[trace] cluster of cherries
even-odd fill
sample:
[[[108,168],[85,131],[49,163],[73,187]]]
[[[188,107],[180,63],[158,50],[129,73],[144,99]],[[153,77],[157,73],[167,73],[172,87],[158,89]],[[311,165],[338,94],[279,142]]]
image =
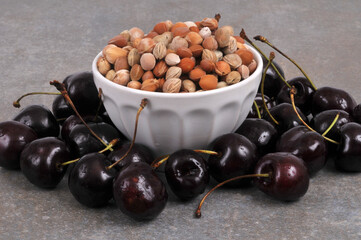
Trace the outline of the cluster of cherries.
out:
[[[165,207],[168,197],[166,187],[155,171],[158,166],[165,162],[165,177],[172,192],[183,201],[193,199],[204,192],[212,176],[219,184],[209,191],[201,201],[195,214],[200,218],[202,205],[207,196],[217,188],[225,184],[230,187],[247,187],[253,184],[268,195],[283,201],[295,201],[307,192],[310,178],[323,168],[330,154],[336,155],[335,161],[337,169],[342,171],[361,172],[361,104],[357,105],[354,99],[345,91],[329,87],[316,88],[303,71],[305,77],[297,77],[285,82],[283,70],[273,59],[274,54],[267,58],[245,34],[242,29],[240,36],[259,50],[264,58],[264,69],[261,87],[248,117],[235,133],[226,134],[217,138],[211,145],[209,150],[196,150],[182,149],[170,155],[154,160],[152,152],[144,146],[135,143],[136,129],[132,141],[127,140],[114,126],[103,107],[101,99],[101,91],[96,89],[91,72],[76,73],[66,77],[62,83],[55,81],[51,82],[59,91],[58,95],[53,102],[52,111],[41,105],[31,105],[26,107],[11,120],[0,123],[0,166],[6,169],[19,169],[32,184],[42,188],[55,188],[63,178],[68,168],[68,184],[70,192],[78,202],[92,208],[105,206],[113,198],[122,212],[136,220],[149,220],[155,218]],[[271,45],[265,38],[259,36],[254,38],[266,43],[284,55],[281,51]],[[145,99],[141,104],[137,117],[146,105]],[[205,161],[204,154],[209,154],[209,158]],[[19,100],[13,104],[19,107]]]

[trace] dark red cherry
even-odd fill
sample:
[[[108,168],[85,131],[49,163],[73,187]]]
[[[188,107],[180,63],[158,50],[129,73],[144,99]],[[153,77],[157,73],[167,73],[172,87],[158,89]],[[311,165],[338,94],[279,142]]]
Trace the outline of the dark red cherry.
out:
[[[281,78],[278,75],[271,66],[267,69],[264,85],[264,94],[272,98],[275,98],[282,87],[285,85]],[[275,66],[283,77],[284,77],[284,72],[283,70],[277,62],[273,61],[272,61]],[[264,70],[268,62],[268,61],[263,58],[263,66]],[[261,92],[260,87],[258,91],[259,92]]]
[[[304,77],[297,77],[287,81],[290,85],[295,87],[296,89],[296,93],[294,96],[295,105],[306,115],[308,115],[311,111],[311,107],[313,95],[315,91],[309,81]],[[291,103],[290,94],[290,89],[285,85],[284,85],[279,92],[277,96],[277,102],[280,103]]]
[[[361,104],[358,104],[354,109],[352,115],[354,119],[354,121],[361,124]]]
[[[242,124],[235,132],[244,136],[256,145],[259,156],[262,156],[267,153],[274,151],[276,142],[278,137],[277,129],[269,122],[263,119],[253,118],[247,118]]]
[[[33,129],[37,134],[39,138],[48,137],[52,136],[57,137],[59,136],[60,128],[59,124],[54,116],[49,109],[44,106],[40,105],[29,105],[20,111],[12,120],[17,121],[26,125]]]
[[[342,171],[353,172],[361,172],[361,125],[357,123],[347,123],[342,126],[340,130],[341,140],[338,148],[338,152],[337,157],[335,160],[335,164],[338,169]]]
[[[127,156],[116,165],[113,167],[115,167],[119,170],[121,170],[126,166],[131,163],[138,162],[144,162],[150,165],[154,160],[153,155],[153,154],[150,149],[143,145],[135,143],[130,151]],[[116,147],[113,151],[109,153],[108,158],[112,164],[113,163],[114,163],[124,156],[128,150],[131,144],[130,142],[123,142],[125,143],[120,143],[120,147]]]
[[[83,156],[75,165],[71,171],[69,175],[68,182],[69,189],[72,194],[78,202],[88,207],[94,208],[106,206],[113,195],[112,192],[113,182],[117,172],[114,168],[108,169],[106,168],[111,164],[108,160],[105,155],[98,153],[90,153]]]
[[[307,168],[310,176],[314,174],[323,168],[326,163],[327,159],[326,157],[327,153],[327,149],[325,141],[323,137],[318,133],[311,131],[305,126],[297,126],[285,132],[279,139],[277,143],[276,151],[281,152],[288,152],[293,154],[303,160]]]
[[[91,72],[78,72],[80,73],[75,73],[66,77],[63,82],[68,92],[69,96],[73,102],[79,113],[84,114],[95,114],[99,106],[100,100],[98,96],[98,92],[94,82],[93,75]]]
[[[258,92],[254,100],[256,102],[260,112],[262,118],[266,113],[264,106],[262,97],[263,96],[259,93]],[[258,118],[258,114],[254,104],[253,104],[251,109],[247,117],[248,118]],[[275,101],[271,100],[268,96],[264,95],[265,101],[267,104],[268,110],[276,105]]]
[[[102,150],[105,146],[96,138],[91,134],[89,130],[84,124],[79,124],[73,127],[69,135],[69,139],[67,142],[67,144],[72,153],[74,158],[83,156],[88,153],[97,152]],[[115,128],[108,124],[102,122],[100,123],[89,123],[88,126],[106,143],[110,143],[114,139],[121,138],[118,132]]]
[[[165,187],[163,183],[148,164],[143,162],[130,163],[126,168],[122,170],[116,178],[113,185],[113,194],[117,205],[122,212],[128,216],[136,220],[151,220],[158,216],[162,211],[167,203],[168,195]]]
[[[111,120],[109,115],[107,111],[106,112],[104,108],[104,111],[100,111],[100,116],[103,120],[105,122],[115,127],[115,126],[112,120]]]
[[[63,123],[61,131],[61,136],[66,142],[69,141],[69,135],[71,131],[76,125],[81,124],[83,123],[77,115],[72,115],[68,117]],[[82,117],[85,122],[88,123],[92,123],[90,122],[97,123],[102,122],[102,118],[98,116],[91,115],[87,115]]]
[[[304,196],[308,189],[309,183],[309,177],[308,172],[303,160],[290,153],[279,152],[275,153],[270,153],[262,157],[257,164],[255,168],[255,173],[258,174],[270,173],[272,175],[267,178],[256,178],[254,182],[257,187],[266,194],[279,200],[288,201],[294,201]]]
[[[42,188],[55,188],[62,179],[66,171],[67,166],[61,166],[61,163],[66,162],[71,160],[70,155],[64,142],[57,138],[53,137],[47,137],[39,139],[33,141],[26,146],[22,152],[20,160],[21,171],[30,182],[35,185]]]
[[[349,113],[346,112],[342,110],[327,110],[318,114],[312,119],[311,123],[313,126],[314,130],[321,134],[323,134],[329,127],[335,118],[338,112],[340,115],[336,123],[326,135],[328,137],[336,141],[339,141],[340,137],[340,128],[345,124],[352,121],[353,120]]]
[[[357,106],[356,102],[352,96],[345,91],[340,89],[329,87],[324,87],[317,89],[314,94],[312,102],[312,112],[313,116],[314,116],[323,111],[327,110],[336,109],[343,110],[351,114],[352,114],[353,109]]]
[[[272,123],[276,128],[279,134],[281,134],[286,131],[292,128],[303,124],[298,117],[295,112],[291,104],[287,103],[281,103],[270,109],[270,112],[274,118],[278,121],[278,125],[274,123],[268,114],[265,115],[264,119]],[[297,107],[297,110],[303,120],[307,123],[308,121],[307,119],[301,111]]]
[[[208,160],[208,163],[211,176],[219,182],[222,182],[228,179],[238,176],[252,173],[255,165],[257,161],[256,150],[256,146],[249,140],[245,137],[239,134],[235,133],[229,133],[219,137],[215,140],[213,145],[212,150],[218,153],[218,155],[211,155]],[[238,186],[242,187],[251,185],[249,179],[241,179],[230,183],[226,185],[230,186]]]
[[[165,173],[167,181],[171,189],[176,196],[182,200],[186,201],[191,199],[203,193],[209,182],[210,177],[208,171],[208,167],[205,161],[201,155],[197,153],[192,150],[183,149],[176,152],[170,155],[166,162],[165,167]]]
[[[73,110],[68,104],[62,95],[58,95],[54,100],[52,104],[52,111],[56,119],[60,120],[61,119],[65,119],[74,114],[75,114]],[[61,123],[64,121],[58,121]]]
[[[20,169],[20,155],[26,145],[31,142],[37,139],[37,135],[35,131],[29,127],[23,124],[16,121],[6,121],[0,123],[0,167],[8,169]]]

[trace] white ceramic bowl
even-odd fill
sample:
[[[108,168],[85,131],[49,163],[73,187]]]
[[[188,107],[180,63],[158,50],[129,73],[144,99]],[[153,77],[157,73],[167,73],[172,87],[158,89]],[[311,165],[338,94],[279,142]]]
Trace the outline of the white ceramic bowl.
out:
[[[141,112],[139,120],[136,142],[146,145],[158,155],[169,154],[177,150],[186,148],[191,149],[206,149],[208,144],[217,137],[226,133],[234,132],[241,124],[249,113],[259,85],[261,80],[262,70],[262,60],[260,54],[250,46],[249,48],[253,53],[258,64],[257,68],[253,74],[248,78],[236,84],[219,89],[202,92],[190,93],[173,93],[151,92],[133,89],[119,85],[110,81],[100,74],[96,65],[98,59],[102,54],[101,52],[97,55],[92,64],[92,69],[96,86],[102,89],[104,98],[104,105],[112,121],[121,132],[130,139],[132,139],[134,129],[136,114],[142,99],[147,97],[148,103],[145,109]]]

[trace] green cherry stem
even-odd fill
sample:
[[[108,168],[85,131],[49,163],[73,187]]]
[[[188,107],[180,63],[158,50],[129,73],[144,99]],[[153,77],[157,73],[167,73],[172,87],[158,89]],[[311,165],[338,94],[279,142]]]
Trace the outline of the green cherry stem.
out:
[[[98,152],[101,153],[102,153],[109,150],[114,146],[116,145],[119,140],[120,139],[115,139],[111,141],[107,147],[100,151]]]
[[[325,131],[322,135],[324,137],[333,127],[336,123],[340,115],[340,112],[338,112],[333,121],[330,125]]]
[[[258,177],[267,178],[271,176],[271,173],[266,173],[264,174],[251,174],[247,175],[239,176],[226,180],[225,181],[220,183],[211,189],[201,200],[195,213],[195,216],[198,218],[202,217],[201,216],[201,208],[204,203],[204,202],[209,195],[218,188],[232,181],[234,181],[247,178],[253,178]]]
[[[162,156],[159,160],[159,158],[154,161],[151,165],[152,168],[155,169],[157,168],[162,164],[169,159],[170,155],[164,155],[166,156]]]
[[[170,156],[170,154],[166,155],[165,155],[158,158],[153,161],[151,165],[153,168],[154,169],[158,168],[158,167],[166,161],[167,161]],[[194,149],[196,150],[193,150],[194,152],[207,154],[212,155],[220,155],[219,153],[214,151],[208,150]]]
[[[253,103],[255,107],[259,120],[260,119],[262,118],[260,113],[258,105],[256,101],[253,102]]]
[[[207,154],[212,155],[219,155],[219,153],[214,151],[208,150],[195,149],[194,151],[193,149],[194,152]]]
[[[119,140],[120,139],[113,139],[109,144],[107,147],[97,153],[102,153],[106,151],[111,149]],[[76,162],[80,160],[80,158],[79,158],[69,161],[61,163],[60,166],[63,166],[68,165],[72,163]]]
[[[169,154],[167,155],[163,155],[159,157],[158,157],[151,163],[151,167],[155,168],[154,169],[158,167],[159,167],[160,164],[163,164],[161,163],[157,166],[156,166],[158,162],[164,159],[164,158],[168,158],[167,159],[163,161],[163,162],[167,160],[170,155]]]
[[[294,95],[296,94],[296,88],[293,86],[290,91],[290,96],[293,109],[300,121],[310,130],[314,132],[317,132],[309,126],[302,118],[298,112],[297,108],[296,107],[294,99]],[[321,136],[326,140],[335,144],[339,144],[340,143],[327,137],[323,135]]]
[[[63,166],[71,164],[80,160],[80,158],[79,158],[69,161],[61,163],[60,166]]]
[[[310,83],[315,91],[317,90],[316,86],[314,84],[308,76],[303,70],[296,62],[281,51],[268,41],[267,38],[264,37],[260,35],[256,36],[255,35],[254,39],[262,42],[265,43],[272,48],[278,52],[283,56],[294,64],[302,73],[307,79]]]
[[[269,59],[255,43],[249,39],[245,32],[245,31],[242,27],[242,29],[240,33],[240,37],[241,37],[254,47],[269,63]],[[271,65],[274,70],[280,78],[287,86],[289,88],[291,88],[290,84],[288,83],[280,73],[277,68],[272,62]]]
[[[279,125],[278,121],[275,119],[269,111],[267,104],[265,100],[264,93],[264,85],[266,73],[270,65],[275,57],[274,51],[270,53],[269,61],[266,66],[264,71],[263,72],[261,84],[261,89],[262,101],[264,105],[264,107],[267,113],[271,118],[274,123],[278,125]]]
[[[61,95],[61,93],[55,92],[29,92],[31,93],[27,93],[18,98],[17,100],[13,102],[13,106],[17,108],[20,108],[21,107],[20,102],[23,98],[31,95]]]
[[[139,118],[140,114],[142,111],[146,106],[148,102],[149,101],[145,98],[141,100],[141,103],[139,108],[137,112],[135,123],[135,125],[132,142],[127,151],[121,158],[106,168],[108,170],[115,166],[116,165],[128,155],[132,149],[134,145],[136,137],[138,125]]]

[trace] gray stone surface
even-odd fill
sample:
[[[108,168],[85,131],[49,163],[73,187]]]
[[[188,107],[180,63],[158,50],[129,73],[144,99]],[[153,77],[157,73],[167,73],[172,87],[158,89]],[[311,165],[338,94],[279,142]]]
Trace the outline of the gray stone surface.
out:
[[[169,19],[174,22],[199,19],[221,13],[222,17],[221,24],[231,24],[238,33],[243,26],[250,37],[261,33],[296,60],[319,86],[331,86],[346,89],[361,103],[361,89],[360,78],[361,0],[341,1],[334,0],[304,1],[288,1],[284,0],[264,1],[257,0],[249,1],[111,1],[50,1],[0,0],[0,77],[0,121],[7,120],[18,111],[10,105],[14,99],[25,92],[52,89],[48,84],[49,80],[57,79],[61,80],[68,74],[89,69],[92,60],[109,39],[123,30],[137,25],[148,32],[156,22]],[[56,190],[48,191],[38,189],[28,182],[20,172],[0,170],[0,239],[257,239],[361,239],[361,174],[344,174],[335,171],[331,163],[312,179],[308,193],[299,201],[292,203],[277,202],[255,189],[239,190],[221,189],[212,195],[204,205],[202,219],[193,219],[193,212],[201,197],[187,203],[181,203],[171,196],[164,212],[154,221],[142,223],[136,222],[123,215],[113,204],[103,209],[87,209],[75,201],[68,190],[65,179]],[[301,75],[295,67],[278,55],[277,60],[284,68],[288,78]],[[52,96],[38,96],[25,99],[22,104],[39,103],[51,106]],[[269,48],[262,46],[265,51],[270,52]]]

